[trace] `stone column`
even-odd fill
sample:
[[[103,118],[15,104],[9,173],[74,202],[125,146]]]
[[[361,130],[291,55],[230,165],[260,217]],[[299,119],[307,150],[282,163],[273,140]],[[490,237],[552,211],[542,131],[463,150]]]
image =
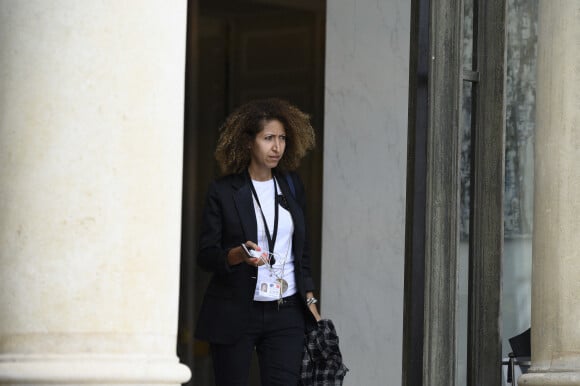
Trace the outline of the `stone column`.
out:
[[[183,92],[187,1],[140,0],[136,1],[0,0],[0,384],[102,384],[178,385],[190,377],[189,369],[179,363],[176,353],[181,203]]]
[[[580,385],[580,157],[580,53],[580,0],[539,0],[537,111],[535,169],[535,193],[532,290],[532,368],[529,374],[522,376],[518,385]]]

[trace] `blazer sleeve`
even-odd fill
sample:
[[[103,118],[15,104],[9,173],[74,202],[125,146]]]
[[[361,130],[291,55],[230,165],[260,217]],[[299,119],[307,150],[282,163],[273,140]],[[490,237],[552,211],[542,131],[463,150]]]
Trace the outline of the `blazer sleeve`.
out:
[[[314,291],[316,288],[311,272],[311,259],[309,237],[309,233],[306,218],[306,195],[304,186],[302,181],[298,174],[293,171],[290,175],[296,188],[296,199],[303,213],[305,233],[304,242],[304,246],[301,258],[302,273],[304,281],[304,288],[306,292]]]
[[[227,255],[230,248],[223,248],[222,244],[223,220],[223,199],[218,184],[214,181],[209,187],[202,215],[202,219],[200,232],[199,251],[197,258],[197,263],[203,270],[221,275],[225,275],[235,271],[237,266],[230,267],[227,261]]]

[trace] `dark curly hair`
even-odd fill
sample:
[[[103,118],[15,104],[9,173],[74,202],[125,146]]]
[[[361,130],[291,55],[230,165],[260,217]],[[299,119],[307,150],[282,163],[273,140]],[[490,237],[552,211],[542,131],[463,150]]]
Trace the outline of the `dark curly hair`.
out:
[[[315,135],[308,115],[286,101],[278,98],[270,98],[251,101],[239,107],[232,113],[228,117],[220,128],[220,135],[215,153],[215,157],[222,172],[226,174],[243,172],[249,166],[251,159],[249,145],[263,128],[266,123],[272,120],[279,120],[284,127],[286,134],[286,148],[277,168],[283,171],[295,170],[299,165],[301,160],[309,150],[313,149],[315,144]]]

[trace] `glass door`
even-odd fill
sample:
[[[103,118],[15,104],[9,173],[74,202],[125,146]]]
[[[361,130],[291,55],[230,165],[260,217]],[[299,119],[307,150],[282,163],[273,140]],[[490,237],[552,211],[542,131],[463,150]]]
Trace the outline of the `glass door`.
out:
[[[502,303],[501,308],[502,354],[505,363],[508,359],[508,355],[515,350],[508,340],[523,333],[530,328],[531,307],[532,241],[534,166],[535,107],[537,44],[538,10],[538,2],[527,0],[509,0],[507,18],[506,101],[504,209],[504,250],[502,262]],[[527,369],[526,365],[517,366],[514,378]],[[508,385],[507,366],[503,366],[503,383]],[[515,351],[524,362],[530,353]]]

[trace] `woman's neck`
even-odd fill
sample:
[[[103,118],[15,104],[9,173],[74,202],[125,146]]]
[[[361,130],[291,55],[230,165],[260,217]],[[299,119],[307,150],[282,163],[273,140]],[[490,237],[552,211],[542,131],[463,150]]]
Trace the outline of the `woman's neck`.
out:
[[[251,165],[248,168],[248,172],[250,176],[251,179],[257,181],[267,181],[271,179],[272,179],[272,169],[267,168],[265,169],[258,169],[254,168],[253,169]]]

